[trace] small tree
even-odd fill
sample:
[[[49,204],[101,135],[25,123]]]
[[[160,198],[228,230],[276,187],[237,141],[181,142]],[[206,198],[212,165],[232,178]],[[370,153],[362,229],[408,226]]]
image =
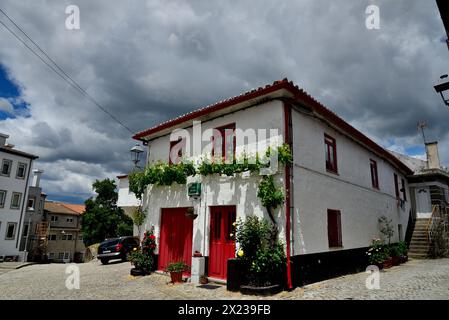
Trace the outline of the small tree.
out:
[[[392,224],[392,219],[389,219],[385,216],[381,216],[378,220],[378,221],[380,225],[380,231],[384,236],[384,237],[388,239],[388,244],[391,244],[391,238],[392,238],[394,234],[394,230]]]
[[[141,227],[145,221],[147,216],[147,212],[140,206],[134,210],[132,214],[132,217],[134,224],[137,225],[139,237],[141,233]]]
[[[98,195],[94,198],[90,198],[85,201],[86,209],[81,219],[81,226],[83,234],[83,239],[86,246],[103,241],[104,239],[112,237],[132,235],[132,219],[124,214],[123,210],[116,205],[118,194],[116,190],[116,186],[114,181],[110,179],[105,179],[103,180],[96,180],[93,184],[93,188]]]

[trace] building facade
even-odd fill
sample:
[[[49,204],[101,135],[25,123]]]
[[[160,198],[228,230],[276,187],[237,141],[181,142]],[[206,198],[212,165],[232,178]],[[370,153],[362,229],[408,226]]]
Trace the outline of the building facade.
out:
[[[148,146],[147,163],[171,162],[170,153],[198,162],[221,149],[225,156],[230,149],[236,158],[253,150],[265,151],[267,146],[276,147],[286,142],[293,151],[293,165],[279,166],[273,175],[276,185],[284,187],[285,203],[272,213],[288,258],[287,282],[290,287],[330,275],[330,268],[337,273],[365,258],[366,249],[379,234],[378,218],[385,216],[392,220],[396,231],[393,240],[403,239],[408,222],[410,206],[406,175],[411,173],[410,169],[389,153],[286,79],[189,113],[137,134],[133,136]],[[188,183],[201,183],[201,193],[193,197],[188,195],[188,185],[148,186],[142,199],[142,206],[148,213],[145,229],[154,228],[158,241],[158,268],[163,269],[169,261],[180,260],[192,265],[192,273],[198,272],[213,279],[225,281],[227,276],[227,259],[235,257],[236,245],[230,236],[233,221],[252,215],[270,219],[257,195],[261,176],[242,173],[230,177],[217,175],[188,177]],[[180,140],[170,133],[183,128],[192,139]],[[198,251],[204,258],[204,267],[196,267],[197,259],[191,256]],[[206,135],[214,130],[224,133],[219,139]],[[121,175],[119,185],[127,186],[126,177]],[[131,197],[128,191],[119,192],[119,197]],[[256,132],[256,140],[248,138],[250,132]],[[193,209],[194,219],[185,214]],[[119,203],[134,203],[125,199],[119,199]]]
[[[38,251],[39,239],[36,232],[44,218],[44,205],[46,197],[46,194],[42,192],[42,188],[40,186],[40,179],[43,172],[42,170],[34,169],[31,185],[29,187],[24,223],[20,247],[20,251],[24,251],[24,256],[27,261],[40,261],[42,254]]]
[[[45,252],[50,262],[83,262],[84,258],[85,248],[82,235],[81,226],[81,216],[85,209],[84,205],[77,205],[58,202],[45,201],[44,208],[44,214],[46,223],[48,223],[47,232],[47,239],[45,247]]]
[[[5,143],[9,136],[4,134],[0,134],[0,236],[0,258],[7,260],[23,260],[24,258],[20,251],[20,242],[23,231],[25,213],[27,208],[28,190],[31,169],[33,165],[33,161],[39,157],[15,149],[13,145]]]

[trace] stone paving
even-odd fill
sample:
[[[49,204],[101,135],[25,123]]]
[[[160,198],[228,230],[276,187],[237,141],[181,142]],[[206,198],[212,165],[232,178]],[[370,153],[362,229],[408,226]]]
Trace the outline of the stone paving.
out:
[[[208,299],[263,299],[258,297],[244,296],[239,293],[227,292],[225,286],[217,285],[217,289],[204,289],[190,283],[171,285],[166,275],[153,274],[145,277],[133,277],[128,274],[131,267],[129,263],[114,263],[104,266],[97,261],[83,264],[78,264],[80,272],[80,289],[68,290],[65,285],[66,279],[69,275],[64,273],[68,265],[61,264],[33,265],[16,270],[0,273],[0,299]],[[349,275],[298,288],[290,292],[282,292],[267,299],[302,299],[306,300],[325,299],[426,299],[449,299],[449,258],[438,260],[413,260],[403,265],[380,272],[380,290],[368,290],[364,284],[369,274],[363,273]]]

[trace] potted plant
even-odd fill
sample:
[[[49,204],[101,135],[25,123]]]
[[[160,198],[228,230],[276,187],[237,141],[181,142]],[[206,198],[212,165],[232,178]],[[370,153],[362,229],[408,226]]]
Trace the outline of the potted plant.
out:
[[[380,239],[373,239],[373,242],[371,246],[368,250],[366,254],[367,254],[369,262],[371,265],[375,265],[379,267],[379,269],[387,268],[391,267],[389,259],[389,254],[385,246]]]
[[[390,253],[392,261],[392,265],[395,266],[399,265],[401,261],[401,255],[400,250],[398,244],[392,244],[389,249],[390,249]]]
[[[398,252],[398,254],[400,258],[400,263],[404,263],[408,261],[408,251],[407,244],[403,241],[402,241],[397,244]]]
[[[239,249],[236,253],[237,259],[241,265],[239,273],[242,277],[238,277],[240,282],[240,292],[244,294],[257,295],[271,295],[282,291],[284,280],[286,265],[286,260],[283,243],[279,241],[277,227],[265,219],[260,219],[255,216],[248,216],[245,221],[239,220],[235,225],[235,238],[239,245]]]
[[[208,279],[207,276],[203,275],[201,277],[200,275],[199,283],[203,285],[208,283]]]
[[[153,265],[153,260],[147,255],[142,252],[142,251],[135,248],[135,250],[130,253],[129,256],[129,260],[134,267],[130,272],[131,275],[136,276],[142,275],[146,275],[150,273]]]
[[[154,251],[156,248],[156,238],[154,235],[154,229],[145,232],[142,239],[140,248],[135,248],[129,255],[128,259],[134,267],[129,273],[134,276],[140,275],[144,275],[149,274],[153,270],[154,260]]]
[[[166,267],[165,271],[170,273],[172,283],[178,283],[182,282],[182,276],[183,272],[187,271],[191,268],[190,267],[182,261],[179,262],[171,263]]]

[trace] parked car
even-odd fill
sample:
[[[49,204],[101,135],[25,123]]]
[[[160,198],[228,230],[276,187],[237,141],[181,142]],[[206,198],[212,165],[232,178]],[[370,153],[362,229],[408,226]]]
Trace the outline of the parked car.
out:
[[[135,248],[138,248],[140,243],[139,238],[130,236],[124,236],[124,237],[108,239],[104,241],[99,245],[98,250],[97,258],[101,261],[102,264],[107,264],[111,260],[120,259],[123,261],[127,261],[128,254]]]

